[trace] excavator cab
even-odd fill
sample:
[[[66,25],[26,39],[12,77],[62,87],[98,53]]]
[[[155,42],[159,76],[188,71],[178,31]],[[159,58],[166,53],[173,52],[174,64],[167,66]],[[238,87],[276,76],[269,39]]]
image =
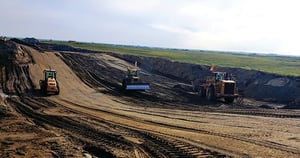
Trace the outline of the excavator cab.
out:
[[[135,68],[133,69],[128,68],[127,73],[128,78],[133,78],[131,79],[138,80],[139,79],[138,74],[137,68],[136,70]]]

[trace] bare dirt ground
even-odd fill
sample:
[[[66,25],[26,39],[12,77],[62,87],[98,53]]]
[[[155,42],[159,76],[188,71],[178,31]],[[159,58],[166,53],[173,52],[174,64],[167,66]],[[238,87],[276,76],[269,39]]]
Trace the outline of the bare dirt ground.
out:
[[[241,105],[234,104],[230,105],[226,104],[221,101],[208,102],[190,91],[189,85],[179,79],[171,77],[165,74],[150,72],[142,68],[142,77],[145,82],[150,82],[152,90],[143,92],[137,92],[125,93],[121,91],[121,81],[124,76],[124,71],[130,63],[106,53],[89,53],[42,51],[12,41],[8,46],[2,46],[0,52],[9,54],[6,61],[1,64],[0,119],[0,157],[135,157],[139,158],[156,157],[300,157],[300,111],[283,109],[262,109],[259,105],[266,104],[249,98]],[[42,96],[39,91],[39,80],[43,78],[42,70],[50,67],[57,70],[61,91],[60,95]]]

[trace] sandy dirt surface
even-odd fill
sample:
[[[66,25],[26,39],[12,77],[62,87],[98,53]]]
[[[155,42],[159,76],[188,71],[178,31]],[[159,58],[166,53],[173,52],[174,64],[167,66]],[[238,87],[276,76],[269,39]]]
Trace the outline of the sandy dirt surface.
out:
[[[272,109],[262,109],[259,105],[264,104],[251,99],[246,99],[247,104],[239,105],[235,104],[229,105],[220,101],[208,102],[190,91],[189,85],[178,79],[159,73],[150,72],[141,68],[143,81],[151,83],[151,91],[126,93],[121,90],[121,81],[124,76],[126,67],[131,63],[105,53],[91,53],[39,51],[28,46],[17,44],[16,50],[25,54],[14,60],[19,61],[3,64],[1,69],[0,128],[0,157],[135,157],[139,158],[156,157],[300,157],[300,110]],[[57,70],[61,93],[57,95],[43,96],[39,91],[39,80],[43,78],[43,69],[50,67]]]

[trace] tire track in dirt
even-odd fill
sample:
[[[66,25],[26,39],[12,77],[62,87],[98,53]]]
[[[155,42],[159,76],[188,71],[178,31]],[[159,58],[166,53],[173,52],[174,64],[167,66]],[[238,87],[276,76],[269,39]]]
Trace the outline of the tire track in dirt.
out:
[[[246,138],[242,137],[235,136],[227,134],[210,132],[210,131],[196,129],[192,128],[177,126],[156,122],[149,121],[145,120],[138,120],[143,122],[152,124],[156,126],[160,126],[165,127],[172,129],[176,129],[180,130],[189,131],[217,136],[233,139],[246,142],[257,145],[267,147],[273,149],[289,152],[295,154],[300,154],[300,153],[297,148],[291,147],[286,145],[273,142],[269,141],[259,141]],[[162,113],[158,111],[148,112],[130,109],[126,110],[122,109],[117,109],[117,111],[125,111],[132,112],[154,116],[158,116],[163,118],[167,118],[185,121],[189,122],[202,123],[204,122],[199,121],[195,121],[194,119],[190,118],[191,119],[181,118],[171,117],[165,114],[170,114],[174,115],[174,113]],[[137,120],[137,119],[126,115],[122,115],[107,111],[108,110],[103,110],[91,108],[88,108],[93,110],[104,112],[108,113],[112,115],[116,115],[120,117],[124,117],[124,118]],[[83,108],[87,108],[87,107],[82,106],[77,104],[75,105]],[[75,104],[71,102],[67,103],[73,104]],[[162,114],[157,114],[157,113],[161,113]],[[193,117],[198,117],[196,116],[195,116]]]
[[[261,146],[267,147],[273,149],[289,152],[294,154],[298,154],[299,152],[294,148],[286,146],[282,144],[278,144],[270,142],[264,141],[258,141],[241,137],[239,137],[231,135],[206,131],[204,131],[186,128],[177,126],[175,127],[171,125],[163,125],[159,123],[155,122],[150,122],[157,126],[158,125],[166,127],[175,129],[184,130],[202,133],[221,137],[233,139]],[[276,117],[289,117],[293,118],[294,117],[298,117],[298,115],[292,114],[284,115],[286,114],[280,114],[269,112],[271,113],[265,112],[260,112],[254,113],[250,111],[244,110],[239,111],[234,109],[232,113],[245,115],[246,114],[250,114],[254,116]],[[94,81],[91,83],[96,83],[94,86],[96,87],[103,84],[101,80],[99,80],[95,77],[94,77],[90,79],[88,79]],[[210,112],[231,113],[231,111],[227,110],[208,110],[208,112]],[[124,117],[130,119],[134,119],[132,118],[128,118],[128,116],[123,115],[119,117]],[[107,111],[100,111],[103,112],[107,112],[111,114],[113,114]],[[136,111],[138,113],[142,113],[144,112],[140,112]],[[141,95],[140,98],[144,98]],[[152,115],[157,115],[155,114],[149,114]],[[75,103],[71,103],[69,104],[73,104]],[[79,106],[81,105],[77,105],[75,106]],[[80,64],[76,65],[79,66]],[[82,107],[85,108],[87,107]],[[97,109],[92,109],[95,110]]]
[[[125,115],[119,114],[120,113],[111,112],[107,110],[103,110],[95,108],[86,107],[79,104],[64,100],[66,102],[69,104],[75,105],[77,107],[81,107],[81,108],[90,110],[95,111],[99,111],[99,112],[117,116],[119,118],[123,118],[128,120],[132,120],[145,124],[150,124],[155,126],[158,127],[158,126],[163,127],[170,129],[174,129],[182,131],[192,132],[204,134],[214,136],[226,138],[231,139],[256,145],[286,152],[294,154],[300,154],[300,153],[297,148],[291,147],[286,145],[268,141],[263,141],[255,140],[243,137],[240,137],[228,134],[220,133],[213,132],[204,130],[186,127],[172,125],[158,122],[154,122],[146,120],[139,119]],[[136,128],[136,127],[125,125],[131,128]],[[143,130],[145,129],[139,128],[139,130]],[[232,150],[231,153],[235,153]],[[156,131],[150,131],[153,132],[158,132]]]
[[[246,144],[261,152],[263,148],[276,153],[292,155],[299,155],[297,149],[277,142],[258,140],[253,139],[242,136],[237,136],[220,132],[220,129],[215,132],[198,128],[191,127],[191,125],[203,123],[193,119],[197,114],[193,113],[190,118],[185,118],[174,112],[146,111],[133,107],[152,107],[184,109],[188,111],[201,110],[201,108],[197,108],[195,103],[207,103],[199,99],[197,95],[187,93],[186,87],[174,84],[178,81],[157,75],[152,77],[158,77],[161,83],[154,83],[155,91],[126,94],[120,91],[120,78],[124,78],[122,70],[110,65],[115,63],[108,64],[109,60],[103,61],[98,58],[91,58],[89,54],[81,55],[70,53],[47,52],[42,54],[34,53],[32,55],[33,59],[40,55],[39,60],[35,60],[38,65],[30,65],[34,70],[28,72],[28,65],[18,65],[9,69],[7,75],[9,79],[5,87],[18,95],[9,101],[13,104],[16,110],[27,118],[32,119],[35,124],[42,128],[58,129],[61,133],[82,145],[85,150],[96,156],[103,156],[112,157],[124,154],[131,158],[138,155],[141,157],[198,157],[202,156],[217,157],[230,157],[231,155],[239,157],[246,157],[250,155],[259,155],[253,152],[248,155],[238,150],[238,152],[231,148],[214,143],[206,142],[212,139],[217,142],[236,143]],[[46,98],[39,97],[31,91],[36,86],[39,70],[46,65],[56,68],[60,73],[58,80],[63,82],[62,93],[58,96],[50,96]],[[230,113],[230,110],[214,109],[209,109],[205,112],[212,113]],[[185,126],[171,122],[167,122],[166,119],[172,119],[175,121],[185,121],[190,124],[189,126]],[[286,117],[284,113],[270,111],[272,117]],[[193,136],[194,133],[204,137],[197,140],[193,140],[185,135]],[[264,112],[250,114],[253,116],[270,116]],[[99,109],[96,108],[103,105],[111,106],[111,109],[104,106]],[[128,115],[128,112],[135,113],[138,116]],[[243,109],[241,112],[232,110],[234,112],[243,114]],[[150,116],[156,119],[147,119]],[[247,150],[246,146],[241,150]],[[30,72],[36,74],[31,76]],[[163,120],[154,121],[159,118]],[[116,120],[109,120],[114,117]],[[128,124],[128,122],[133,122],[133,124]],[[142,118],[140,115],[147,116]],[[126,107],[132,107],[127,110]],[[211,130],[217,129],[212,127]],[[64,59],[63,63],[60,59]],[[294,113],[290,115],[298,115]]]
[[[226,113],[233,114],[246,115],[259,116],[266,117],[283,118],[300,118],[300,111],[287,111],[282,109],[276,110],[266,110],[258,109],[260,110],[243,109],[233,109],[231,110],[216,110],[211,112],[215,112]]]
[[[129,150],[131,145],[127,142],[122,139],[120,139],[118,135],[113,135],[102,131],[98,131],[88,125],[80,124],[78,122],[71,119],[67,117],[61,116],[49,115],[45,115],[37,112],[31,107],[36,107],[39,105],[34,105],[31,101],[30,104],[15,100],[10,100],[15,106],[18,112],[32,119],[38,125],[43,127],[44,123],[60,129],[66,132],[71,137],[80,141],[84,144],[86,149],[92,150],[99,149],[99,151],[104,151],[98,155],[97,152],[92,154],[96,154],[96,156],[109,155],[109,157],[115,157],[109,152],[114,148],[120,148],[124,149]],[[26,101],[26,98],[22,99]]]
[[[101,119],[87,113],[81,114],[86,116],[91,117],[99,122],[103,125],[103,123],[108,124],[112,127],[108,129],[116,129],[119,131],[123,131],[122,135],[143,139],[146,144],[142,144],[144,150],[147,150],[152,157],[165,157],[160,154],[162,154],[168,157],[196,157],[200,156],[217,157],[230,157],[213,150],[209,149],[202,148],[198,146],[194,146],[185,142],[183,137],[180,141],[177,136],[163,134],[156,131],[146,130],[142,128],[138,128],[133,126],[124,125],[121,123],[117,123],[110,121]],[[121,115],[117,115],[119,117],[123,117],[123,118],[136,120],[136,118],[130,118],[127,116]],[[115,113],[108,113],[112,115],[116,115]],[[157,153],[157,151],[162,151],[162,153]],[[81,105],[76,104],[77,107]],[[69,104],[73,104],[70,101]],[[143,122],[147,124],[147,121]],[[103,112],[108,112],[106,111],[100,111]],[[231,151],[230,153],[235,153]],[[73,109],[68,109],[71,110]]]
[[[123,139],[122,135],[119,134],[115,135],[111,133],[102,132],[92,127],[87,123],[83,123],[81,119],[79,120],[72,118],[57,116],[45,115],[39,113],[33,110],[40,104],[43,108],[45,104],[51,105],[54,103],[45,103],[48,101],[44,100],[41,104],[41,102],[34,102],[32,97],[29,101],[25,101],[28,99],[24,97],[23,102],[17,101],[12,101],[16,106],[19,112],[33,119],[39,126],[45,123],[58,128],[74,133],[80,137],[72,135],[73,139],[88,139],[88,141],[80,140],[85,143],[90,142],[97,142],[97,146],[104,148],[107,152],[113,152],[109,149],[118,147],[123,150],[127,150],[132,151],[133,144]],[[129,135],[144,140],[144,142],[141,146],[143,150],[147,152],[147,155],[152,155],[149,157],[196,157],[200,156],[223,157],[228,157],[225,155],[217,152],[202,148],[196,147],[181,141],[171,138],[167,140],[163,137],[157,136],[148,132],[131,129],[127,127],[118,126],[114,124],[113,126],[124,133],[125,132]],[[88,151],[93,149],[94,144],[85,147]],[[105,123],[111,126],[113,124],[101,121],[101,124]],[[36,99],[40,101],[42,99]],[[30,109],[33,107],[34,109]]]

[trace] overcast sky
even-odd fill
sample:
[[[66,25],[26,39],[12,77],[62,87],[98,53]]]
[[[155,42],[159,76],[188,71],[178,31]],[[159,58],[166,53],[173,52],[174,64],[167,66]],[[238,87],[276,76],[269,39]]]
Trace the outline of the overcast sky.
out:
[[[212,50],[253,52],[264,53],[277,53],[288,55],[296,55],[300,56],[300,0],[43,0],[1,0],[0,5],[0,36],[31,37],[46,39],[69,40],[104,43],[178,48]]]

